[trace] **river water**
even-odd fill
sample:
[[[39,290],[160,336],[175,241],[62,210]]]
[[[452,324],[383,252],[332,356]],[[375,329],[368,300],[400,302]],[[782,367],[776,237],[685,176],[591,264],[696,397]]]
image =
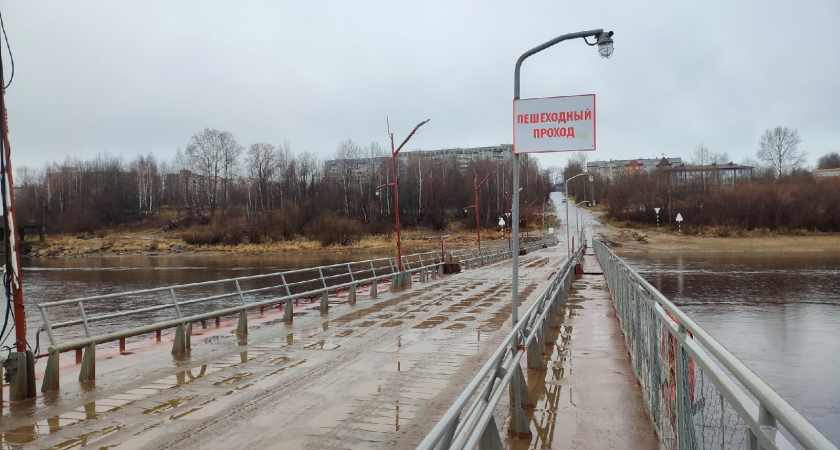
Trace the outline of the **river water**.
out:
[[[683,310],[730,351],[744,362],[809,420],[835,444],[840,445],[840,297],[840,252],[752,252],[748,253],[720,252],[722,253],[646,254],[623,255],[639,273]]]

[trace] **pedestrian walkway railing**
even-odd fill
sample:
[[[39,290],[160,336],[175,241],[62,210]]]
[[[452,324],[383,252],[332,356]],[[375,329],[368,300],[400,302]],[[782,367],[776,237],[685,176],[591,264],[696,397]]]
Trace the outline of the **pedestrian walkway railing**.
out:
[[[324,266],[267,274],[101,295],[39,304],[44,329],[50,341],[48,353],[48,361],[42,391],[58,389],[58,375],[59,353],[77,350],[77,362],[81,361],[80,381],[92,379],[95,373],[95,345],[119,340],[121,352],[125,350],[126,338],[153,333],[160,342],[162,329],[176,328],[172,353],[182,353],[189,348],[189,340],[192,324],[198,322],[205,326],[207,320],[216,319],[217,326],[221,317],[239,314],[238,334],[247,334],[247,311],[262,310],[275,306],[285,309],[284,320],[293,321],[293,304],[314,302],[320,298],[322,313],[328,310],[330,292],[349,291],[347,301],[355,304],[357,286],[370,285],[370,297],[377,298],[377,282],[391,280],[391,289],[410,286],[412,274],[417,274],[420,281],[439,274],[443,259],[438,253],[406,256],[406,259],[420,263],[399,273],[395,258],[386,258]],[[59,317],[61,321],[53,322],[54,317]]]
[[[637,378],[642,386],[642,392],[662,447],[666,449],[794,449],[788,437],[799,447],[807,449],[838,449],[831,442],[749,368],[637,273],[602,243],[595,241],[594,248],[604,271]]]
[[[402,256],[403,272],[399,271],[395,257],[338,264],[260,275],[116,293],[38,304],[42,319],[50,344],[48,353],[35,357],[49,357],[42,390],[49,391],[59,388],[59,353],[76,350],[76,360],[82,364],[79,377],[83,381],[93,379],[95,375],[95,346],[119,340],[120,352],[125,351],[127,338],[154,333],[160,342],[162,330],[174,328],[173,353],[180,354],[189,349],[192,323],[200,323],[206,327],[206,321],[215,319],[217,327],[221,317],[239,315],[237,334],[247,334],[247,312],[275,307],[284,310],[284,320],[292,322],[294,304],[320,301],[320,311],[328,312],[330,292],[347,291],[347,302],[354,304],[358,287],[369,285],[371,298],[377,298],[377,283],[390,280],[391,291],[409,286],[413,276],[422,282],[443,273],[444,258],[439,251]]]
[[[426,267],[439,265],[443,263],[443,257],[439,251],[433,251],[402,256],[402,261],[404,270],[414,270]]]
[[[458,264],[463,269],[468,269],[500,261],[512,257],[512,252],[507,243],[500,245],[487,245],[479,251],[478,248],[473,248],[453,250],[450,252],[449,263]],[[543,238],[520,239],[520,249],[527,253],[545,247],[557,245],[557,239],[550,235]]]
[[[480,443],[484,449],[502,449],[502,443],[494,417],[494,413],[503,395],[511,391],[518,392],[522,404],[529,404],[527,387],[520,365],[521,358],[527,354],[528,368],[545,369],[546,363],[543,357],[547,341],[550,337],[549,328],[558,326],[557,315],[574,278],[575,266],[582,256],[583,249],[579,248],[551,278],[548,285],[522,315],[520,319],[472,380],[417,447],[418,450],[445,449],[475,449]],[[521,405],[517,407],[511,428],[527,427]],[[511,399],[511,407],[516,404]]]

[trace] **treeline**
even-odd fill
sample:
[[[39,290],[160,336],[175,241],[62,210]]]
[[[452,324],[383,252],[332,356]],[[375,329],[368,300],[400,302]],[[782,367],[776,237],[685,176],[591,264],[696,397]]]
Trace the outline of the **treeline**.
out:
[[[742,231],[764,230],[774,232],[790,232],[798,230],[828,232],[840,232],[840,179],[825,179],[819,182],[808,173],[800,171],[780,178],[769,176],[746,180],[738,179],[733,186],[723,185],[696,180],[686,183],[674,183],[665,175],[656,173],[619,177],[614,183],[604,184],[602,203],[606,206],[607,215],[612,219],[652,225],[656,223],[656,214],[654,208],[660,208],[660,221],[663,226],[678,228],[675,218],[678,213],[683,216],[682,231],[691,233],[711,229],[721,236],[737,234]]]
[[[177,151],[171,160],[161,160],[150,154],[127,161],[118,156],[101,155],[91,160],[69,158],[62,163],[50,163],[41,168],[19,167],[16,172],[16,205],[19,223],[44,223],[50,232],[79,233],[137,225],[179,229],[187,240],[197,244],[267,242],[304,236],[330,243],[348,243],[365,233],[388,233],[394,228],[394,207],[392,187],[376,188],[393,182],[390,155],[376,143],[363,147],[350,140],[340,142],[328,164],[310,151],[295,152],[286,144],[255,143],[247,147],[239,145],[231,133],[207,129],[193,136],[184,151]],[[479,159],[463,164],[453,157],[443,158],[403,152],[398,159],[398,175],[400,218],[403,226],[417,225],[442,230],[455,223],[475,228],[475,213],[464,209],[474,204],[473,177],[480,181],[489,173],[493,173],[479,192],[479,213],[483,228],[498,227],[498,220],[508,212],[512,171],[511,161]],[[530,204],[533,212],[540,210],[551,189],[548,174],[534,158],[521,158],[522,205]]]

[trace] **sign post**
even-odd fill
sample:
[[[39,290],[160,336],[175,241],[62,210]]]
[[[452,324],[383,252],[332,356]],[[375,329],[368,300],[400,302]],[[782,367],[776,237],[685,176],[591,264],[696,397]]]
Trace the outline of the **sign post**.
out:
[[[655,207],[654,209],[656,214],[657,228],[659,227],[659,213],[660,209],[659,207]]]
[[[563,104],[562,97],[555,97],[559,100],[545,102],[538,99],[520,100],[520,74],[522,63],[529,57],[567,40],[596,37],[599,54],[606,59],[613,53],[613,32],[604,32],[603,28],[560,35],[525,52],[516,61],[514,73],[514,90],[513,94],[514,108],[513,121],[514,131],[512,168],[513,172],[513,219],[511,232],[513,240],[512,269],[511,316],[513,327],[517,327],[519,294],[518,288],[519,238],[519,178],[520,166],[519,153],[588,150],[595,150],[595,119],[594,94],[589,101],[586,97],[571,101],[576,103]],[[511,381],[514,394],[513,406],[514,410],[509,429],[518,435],[530,435],[529,426],[521,404],[520,386],[525,382],[518,370]],[[512,351],[516,354],[519,343],[518,337],[511,342]],[[591,122],[591,135],[588,134],[590,130],[584,123]],[[565,122],[561,121],[560,112],[564,113]],[[570,124],[569,115],[570,111],[572,115]],[[587,142],[591,137],[591,145]]]
[[[678,213],[675,220],[678,222],[678,232],[681,236],[681,223],[683,220],[683,218],[680,213]]]

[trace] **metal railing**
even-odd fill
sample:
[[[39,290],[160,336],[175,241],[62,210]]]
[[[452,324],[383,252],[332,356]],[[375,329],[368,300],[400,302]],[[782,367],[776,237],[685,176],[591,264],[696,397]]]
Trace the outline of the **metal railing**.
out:
[[[440,251],[433,251],[402,256],[402,261],[404,270],[410,271],[432,266],[436,266],[442,264],[444,259]]]
[[[417,450],[445,449],[474,449],[481,441],[486,448],[502,448],[497,426],[493,417],[493,413],[514,377],[518,377],[521,396],[527,395],[527,389],[520,366],[520,360],[527,352],[528,368],[544,368],[545,362],[541,355],[545,352],[546,339],[549,333],[548,327],[557,326],[557,313],[573,280],[575,264],[580,260],[583,249],[579,248],[551,278],[548,285],[528,308],[510,332],[468,385],[418,446]]]
[[[787,402],[745,365],[603,244],[596,241],[594,247],[605,274],[635,372],[641,384],[643,396],[663,448],[668,449],[789,449],[794,447],[780,430],[785,429],[798,446],[807,449],[838,449]]]
[[[38,304],[46,333],[50,342],[50,352],[61,352],[154,331],[190,322],[195,322],[278,303],[290,298],[301,298],[390,277],[398,271],[393,257],[366,261],[332,265],[267,274],[116,293]],[[109,333],[98,333],[92,328],[93,324],[126,317],[131,317],[144,325]],[[78,308],[78,318],[56,323],[50,321],[50,310],[60,308]],[[54,330],[81,325],[84,336],[64,342],[59,342]],[[102,314],[95,314],[96,305],[106,301],[141,306]],[[169,320],[160,320],[169,315]]]
[[[467,269],[486,264],[500,261],[512,257],[512,252],[506,243],[502,245],[486,246],[479,251],[477,248],[460,249],[450,251],[449,263],[459,264],[462,269]],[[558,241],[552,236],[547,236],[541,239],[539,238],[532,238],[526,241],[524,238],[520,240],[520,249],[528,252],[540,249],[544,246],[552,246],[557,245]]]
[[[348,302],[355,303],[357,286],[371,284],[371,297],[376,297],[376,282],[390,278],[392,290],[410,286],[413,273],[422,282],[439,274],[445,258],[437,251],[403,256],[404,271],[399,273],[395,258],[385,258],[324,266],[267,274],[109,294],[38,304],[44,327],[50,342],[48,353],[37,357],[49,356],[43,391],[58,388],[58,358],[60,353],[77,350],[77,362],[82,361],[81,380],[92,379],[95,373],[95,345],[116,341],[120,341],[120,350],[124,352],[127,338],[156,332],[160,342],[162,329],[177,328],[172,353],[182,353],[189,348],[190,326],[199,321],[205,327],[207,319],[215,319],[218,327],[220,317],[240,314],[240,323],[236,333],[247,333],[247,311],[258,309],[262,312],[272,306],[285,307],[285,320],[292,320],[293,303],[313,301],[320,297],[322,312],[329,308],[328,292],[349,289]],[[68,318],[53,324],[51,311]],[[113,302],[126,306],[114,312]],[[56,330],[71,330],[58,337]],[[81,356],[82,349],[87,349],[83,360]]]

